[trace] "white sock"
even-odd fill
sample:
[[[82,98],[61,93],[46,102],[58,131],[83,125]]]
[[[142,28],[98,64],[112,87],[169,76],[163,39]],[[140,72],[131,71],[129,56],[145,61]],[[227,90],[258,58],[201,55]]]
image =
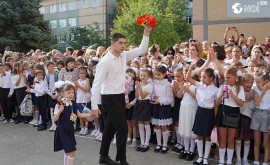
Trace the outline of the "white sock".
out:
[[[50,112],[51,118],[52,126],[56,126],[56,125],[53,121],[53,114],[54,108],[50,108]]]
[[[241,161],[241,141],[235,140],[235,146],[236,156],[238,161]]]
[[[260,165],[260,162],[258,161],[254,161],[253,164],[256,165]]]
[[[269,165],[269,163],[264,163],[263,161],[262,165]]]
[[[151,135],[151,130],[150,125],[145,125],[146,136],[145,143],[146,146],[149,146],[149,142]]]
[[[224,164],[224,160],[225,154],[226,149],[225,148],[223,149],[219,148],[219,162],[220,164]]]
[[[183,146],[184,146],[184,138],[180,136],[180,145]]]
[[[167,131],[162,133],[163,135],[163,146],[167,147],[168,137],[168,132]]]
[[[181,137],[179,133],[178,132],[178,127],[175,127],[176,135],[177,139],[177,143],[181,144]]]
[[[131,138],[127,138],[127,141],[131,141]]]
[[[37,124],[42,124],[42,119],[40,114],[39,116],[39,123]]]
[[[190,152],[194,153],[196,144],[195,141],[197,140],[195,138],[191,138],[190,141],[191,145],[190,143]]]
[[[35,111],[35,116],[34,114],[35,117],[33,118],[37,121],[39,121],[39,111]]]
[[[184,138],[184,142],[185,150],[188,151],[189,151],[190,139],[191,138]]]
[[[161,130],[160,129],[156,129],[155,132],[156,132],[157,144],[161,146]]]
[[[249,153],[250,147],[250,141],[245,141],[244,144],[244,153],[243,160],[246,161]]]
[[[204,160],[203,164],[208,164],[208,159],[207,161],[211,148],[212,142],[210,141],[206,141],[205,146]]]
[[[198,155],[199,157],[197,161],[195,162],[200,163],[203,159],[203,140],[197,140],[197,145]]]
[[[145,143],[145,135],[144,124],[139,124],[139,133],[140,135],[141,145],[144,145]]]
[[[134,142],[136,142],[136,139],[131,140]]]
[[[67,157],[68,157],[65,153],[64,155],[64,165],[67,165]]]
[[[67,165],[72,165],[73,163],[74,158],[67,156]]]
[[[234,151],[234,149],[231,149],[227,148],[227,164],[232,164],[232,159]]]

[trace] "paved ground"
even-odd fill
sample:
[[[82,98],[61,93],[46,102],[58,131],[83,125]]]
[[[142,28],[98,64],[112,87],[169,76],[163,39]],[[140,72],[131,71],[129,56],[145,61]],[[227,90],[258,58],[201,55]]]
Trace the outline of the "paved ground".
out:
[[[1,121],[0,126],[0,165],[62,165],[64,152],[53,152],[53,141],[54,133],[47,131],[38,132],[36,129],[29,125],[20,124],[16,125],[12,123],[4,124],[3,125]],[[149,151],[145,153],[141,153],[136,151],[132,148],[128,146],[127,149],[127,156],[128,162],[132,165],[179,165],[177,164],[186,165],[190,165],[193,163],[178,159],[178,155],[172,152],[163,155],[158,153],[153,153],[153,148]],[[74,161],[74,165],[98,165],[99,154],[98,154],[100,143],[88,136],[84,137],[78,136],[76,134],[77,146],[77,155]],[[110,155],[114,159],[116,152],[116,148],[114,144],[111,144]],[[217,164],[217,161],[210,161],[210,164]]]

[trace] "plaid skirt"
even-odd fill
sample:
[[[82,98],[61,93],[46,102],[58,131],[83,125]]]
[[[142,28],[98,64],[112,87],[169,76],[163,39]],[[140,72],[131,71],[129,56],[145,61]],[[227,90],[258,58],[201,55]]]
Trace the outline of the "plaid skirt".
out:
[[[235,137],[239,139],[245,140],[249,140],[249,139],[253,138],[253,131],[250,127],[251,123],[251,118],[250,118],[246,116],[241,114],[240,119],[240,124],[239,128],[236,133]]]

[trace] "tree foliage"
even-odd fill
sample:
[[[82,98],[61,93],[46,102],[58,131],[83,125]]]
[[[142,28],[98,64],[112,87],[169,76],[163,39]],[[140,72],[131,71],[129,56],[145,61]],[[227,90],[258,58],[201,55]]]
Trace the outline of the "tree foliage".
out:
[[[143,0],[124,0],[118,3],[118,12],[117,18],[114,22],[114,28],[110,30],[112,34],[117,32],[124,34],[127,38],[127,43],[128,45],[132,43],[140,44],[144,28],[136,24],[137,17],[144,14],[149,14],[155,16],[157,20],[157,24],[155,28],[151,32],[150,41],[149,45],[155,44],[159,44],[162,50],[169,46],[172,46],[176,43],[189,39],[191,35],[191,25],[187,24],[185,19],[183,15],[184,10],[186,10],[186,6],[189,0],[157,0],[159,1],[151,0],[147,1]]]
[[[85,27],[81,27],[71,28],[70,31],[73,35],[74,36],[74,40],[70,42],[67,42],[75,49],[81,49],[82,46],[88,46],[93,45],[104,46],[106,41],[107,40],[103,39],[103,34],[104,32],[100,30],[99,25],[96,23],[94,23],[94,26],[89,25]]]
[[[6,46],[10,46],[12,50],[23,52],[27,52],[31,49],[37,49],[37,48],[45,50],[50,50],[50,44],[52,36],[51,30],[48,21],[44,21],[43,15],[39,12],[40,4],[40,0],[1,0],[0,3],[0,51],[4,50]]]

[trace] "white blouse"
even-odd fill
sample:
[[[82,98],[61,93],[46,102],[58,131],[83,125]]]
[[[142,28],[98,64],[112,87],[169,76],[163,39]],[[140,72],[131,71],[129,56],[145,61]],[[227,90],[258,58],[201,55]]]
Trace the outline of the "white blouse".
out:
[[[270,105],[269,101],[270,95],[270,90],[267,90],[264,96],[263,97],[263,98],[259,106],[257,106],[255,107],[262,110],[266,110],[270,111]],[[255,92],[257,92],[259,96],[261,95],[262,91],[263,90],[261,90],[256,86],[253,87]]]
[[[14,87],[14,89],[23,88],[21,87],[26,87],[27,85],[25,82],[25,78],[23,75],[18,86],[16,86],[16,83],[19,78],[19,75],[12,75],[12,83]]]
[[[236,85],[232,87],[229,85],[228,84],[228,89],[232,89],[233,94],[236,95],[240,100],[245,101],[245,96],[244,89],[241,85],[240,87],[240,90],[237,96],[237,93]],[[240,107],[230,95],[229,94],[229,98],[228,99],[224,99],[224,105],[226,105],[232,107]],[[220,96],[221,92],[223,88],[223,84],[222,87],[221,85],[218,91],[218,95],[216,96]],[[222,98],[222,105],[223,103],[223,96]]]
[[[169,83],[167,79],[162,79],[164,80],[154,80],[153,83],[153,91],[152,96],[157,95],[158,97],[158,99],[156,101],[160,102],[160,105],[170,105],[172,103],[174,99],[173,94],[173,90],[171,84]]]
[[[215,100],[217,99],[217,95],[218,89],[212,82],[211,85],[207,86],[201,82],[196,81],[195,86],[197,88],[196,93],[196,98],[199,106],[203,108],[209,109],[213,109],[215,104]]]
[[[35,88],[30,90],[32,92],[30,93],[35,93],[36,98],[37,97],[44,96],[46,93],[46,82],[42,80],[43,81],[36,82],[35,84]]]
[[[138,91],[139,93],[139,98],[137,99],[142,100],[150,100],[150,94],[152,93],[153,89],[153,85],[150,83],[149,82],[146,86],[142,86],[142,90],[143,92],[147,92],[149,94],[143,99],[141,98],[140,91]]]

